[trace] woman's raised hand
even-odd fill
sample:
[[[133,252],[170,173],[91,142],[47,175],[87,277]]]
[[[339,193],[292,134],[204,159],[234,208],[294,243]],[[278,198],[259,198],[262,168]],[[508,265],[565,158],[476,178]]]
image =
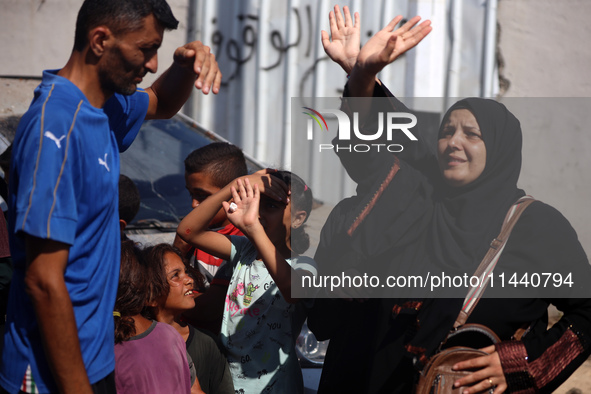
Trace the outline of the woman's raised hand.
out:
[[[473,386],[468,389],[464,389],[463,393],[468,394],[484,392],[495,386],[494,394],[501,394],[508,388],[501,364],[500,358],[493,345],[483,349],[481,349],[490,355],[478,357],[467,361],[460,362],[453,366],[453,370],[476,370],[471,374],[462,378],[455,382],[455,387],[468,386]]]
[[[402,16],[397,16],[384,28],[377,33],[361,48],[355,65],[355,69],[373,78],[378,73],[387,65],[393,62],[400,56],[415,46],[432,31],[431,22],[427,20],[416,26],[421,19],[419,16],[415,16],[398,29],[394,30],[395,26],[402,20]]]
[[[349,8],[346,6],[343,7],[344,18],[340,10],[339,6],[335,4],[334,10],[329,13],[331,39],[326,31],[322,30],[321,35],[323,47],[328,56],[335,62],[340,65],[347,74],[350,74],[354,66],[360,51],[360,19],[358,11],[354,13],[355,22],[353,22]]]

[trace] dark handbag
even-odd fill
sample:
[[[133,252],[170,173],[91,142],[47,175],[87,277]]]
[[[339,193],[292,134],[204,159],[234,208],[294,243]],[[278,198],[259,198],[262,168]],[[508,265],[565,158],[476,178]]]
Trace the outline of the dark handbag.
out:
[[[461,394],[466,387],[454,387],[454,382],[459,379],[473,372],[469,371],[454,371],[450,368],[456,363],[486,355],[488,354],[479,350],[467,347],[458,347],[460,346],[447,349],[438,353],[430,359],[424,371],[425,375],[422,375],[417,386],[416,393],[430,393],[434,394],[447,393]],[[487,392],[492,394],[495,388],[491,387]]]
[[[429,359],[427,363],[423,369],[417,386],[415,392],[422,394],[449,393],[460,394],[465,387],[454,387],[453,385],[456,380],[472,373],[472,371],[456,371],[452,370],[452,366],[456,363],[487,355],[484,351],[466,346],[453,346],[445,349],[445,345],[450,342],[461,342],[461,337],[467,334],[473,335],[476,334],[484,337],[488,340],[489,344],[494,344],[501,341],[494,332],[487,327],[479,324],[466,324],[450,332],[440,347],[441,350]],[[492,387],[487,393],[493,393],[494,389]]]
[[[499,236],[492,241],[489,250],[478,267],[474,275],[481,278],[483,285],[471,288],[466,297],[462,308],[452,330],[439,347],[439,351],[430,357],[420,374],[419,381],[415,389],[415,394],[460,394],[465,387],[453,387],[454,382],[458,379],[474,372],[472,371],[456,371],[452,370],[453,365],[459,362],[487,355],[487,353],[475,348],[464,346],[453,346],[445,349],[445,345],[451,342],[461,342],[461,336],[470,333],[482,334],[490,340],[490,344],[501,342],[497,335],[487,327],[479,324],[464,324],[478,303],[487,286],[489,275],[493,271],[514,226],[524,209],[535,200],[531,197],[525,196],[512,205],[504,220]],[[493,394],[494,386],[485,392]]]

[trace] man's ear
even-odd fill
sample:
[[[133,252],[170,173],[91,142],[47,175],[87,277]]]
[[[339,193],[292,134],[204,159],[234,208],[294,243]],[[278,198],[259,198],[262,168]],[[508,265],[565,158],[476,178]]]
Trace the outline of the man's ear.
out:
[[[291,226],[293,230],[294,229],[301,227],[305,222],[307,217],[307,212],[302,210],[300,211],[295,212],[295,214],[292,214],[292,222]]]
[[[113,35],[109,28],[105,26],[98,26],[90,30],[89,35],[89,49],[93,52],[96,57],[101,57],[105,51],[105,47],[108,45],[108,41],[113,37]]]
[[[120,226],[120,231],[123,232],[127,225],[127,222],[125,220],[121,219],[119,220]]]

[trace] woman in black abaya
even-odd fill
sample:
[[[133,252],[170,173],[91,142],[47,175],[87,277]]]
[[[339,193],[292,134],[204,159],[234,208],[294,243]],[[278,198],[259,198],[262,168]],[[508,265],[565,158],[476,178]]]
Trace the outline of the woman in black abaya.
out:
[[[521,130],[519,122],[503,105],[492,100],[474,98],[459,101],[447,111],[439,131],[436,154],[421,141],[395,156],[388,153],[361,156],[355,152],[337,151],[343,165],[358,186],[357,195],[338,203],[325,225],[316,257],[321,273],[324,265],[337,261],[342,269],[362,272],[377,264],[387,265],[389,274],[407,273],[409,264],[422,270],[435,267],[445,272],[472,275],[500,230],[506,213],[513,203],[526,193],[516,187],[521,165]],[[462,306],[462,299],[381,299],[362,302],[337,299],[317,299],[307,323],[319,339],[331,339],[321,379],[320,392],[411,392],[418,370],[438,346],[452,327]],[[489,355],[455,366],[459,369],[474,369],[473,373],[457,382],[467,394],[495,387],[495,392],[552,392],[591,354],[591,300],[550,296],[543,298],[483,298],[468,321],[487,325],[502,339],[501,343],[484,349]],[[393,31],[400,18],[396,18],[365,45],[357,55],[354,49],[359,47],[358,14],[353,24],[347,8],[344,19],[336,6],[331,18],[332,42],[323,31],[323,44],[328,55],[351,75],[344,94],[353,97],[389,97],[389,111],[409,112],[376,78],[377,72],[423,39],[430,31],[429,21],[415,27],[420,18],[413,18],[402,27]],[[537,200],[526,209],[516,225],[494,272],[574,272],[575,286],[585,286],[590,274],[588,260],[570,224],[557,210]],[[550,302],[565,314],[552,328],[547,329],[547,308]],[[531,327],[521,341],[512,340],[513,334],[521,327]]]

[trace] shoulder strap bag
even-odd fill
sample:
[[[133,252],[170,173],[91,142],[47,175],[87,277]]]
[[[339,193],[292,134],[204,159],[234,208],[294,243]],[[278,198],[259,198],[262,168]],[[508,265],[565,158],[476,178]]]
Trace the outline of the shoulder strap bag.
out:
[[[475,272],[474,276],[480,277],[481,286],[475,286],[470,289],[464,301],[462,309],[459,314],[452,330],[440,345],[437,353],[429,358],[427,363],[421,372],[415,392],[417,394],[460,394],[466,387],[453,387],[454,382],[458,379],[471,373],[471,371],[453,371],[452,366],[458,362],[486,355],[483,351],[469,347],[456,346],[441,350],[449,339],[468,333],[477,333],[485,336],[494,344],[501,341],[497,335],[487,327],[479,324],[464,324],[478,303],[488,284],[490,277],[498,261],[512,230],[525,208],[535,201],[531,196],[524,196],[512,205],[505,217],[500,234],[491,243],[490,248]],[[495,391],[493,386],[486,392],[491,394]]]

